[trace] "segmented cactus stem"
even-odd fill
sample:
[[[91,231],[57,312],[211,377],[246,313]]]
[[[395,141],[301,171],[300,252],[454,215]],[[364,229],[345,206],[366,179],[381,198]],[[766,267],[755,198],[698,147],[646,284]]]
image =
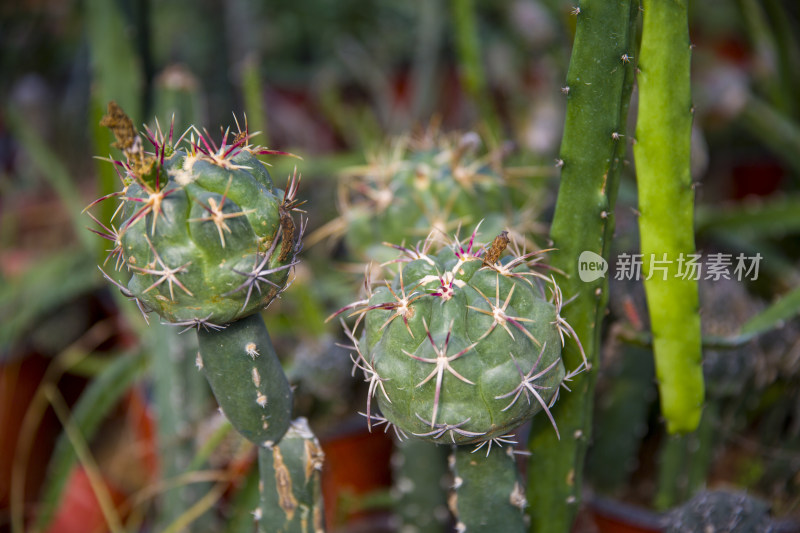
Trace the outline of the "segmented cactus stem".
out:
[[[324,518],[321,485],[321,472],[324,460],[324,454],[317,439],[311,431],[305,418],[299,418],[294,420],[280,443],[260,446],[258,455],[261,480],[259,484],[260,500],[260,507],[255,513],[260,533],[324,533]]]
[[[261,315],[257,314],[239,320],[220,330],[198,329],[199,350],[197,364],[208,380],[223,413],[240,433],[249,440],[261,446],[267,446],[279,441],[289,427],[292,405],[292,395],[290,387],[273,347]]]
[[[398,440],[391,459],[393,476],[392,494],[394,502],[394,512],[401,522],[399,530],[405,533],[442,533],[449,516],[447,509],[446,489],[449,481],[448,467],[448,447],[436,445],[416,439]]]
[[[453,490],[448,503],[456,521],[456,531],[460,533],[521,533],[527,531],[527,519],[523,510],[527,507],[524,487],[518,470],[513,446],[497,448],[486,454],[463,446],[454,446],[448,461],[453,477]]]

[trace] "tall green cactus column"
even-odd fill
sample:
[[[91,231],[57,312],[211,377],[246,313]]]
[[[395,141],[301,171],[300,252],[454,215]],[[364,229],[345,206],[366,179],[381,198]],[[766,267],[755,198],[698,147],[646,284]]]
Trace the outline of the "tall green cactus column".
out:
[[[690,172],[690,157],[692,110],[690,80],[690,50],[687,0],[644,0],[644,19],[639,65],[639,107],[634,152],[639,193],[639,222],[645,281],[662,412],[670,433],[694,431],[699,424],[704,396],[697,280],[694,276],[681,271],[695,253],[693,220],[694,194]]]
[[[248,130],[223,134],[220,144],[193,128],[173,143],[173,131],[146,131],[145,136],[155,150],[146,152],[143,141],[126,114],[112,102],[102,124],[111,128],[126,160],[113,162],[119,170],[122,189],[96,201],[115,198],[121,201],[107,225],[95,219],[101,228],[94,231],[113,243],[107,263],[131,273],[126,286],[103,274],[140,307],[144,315],[154,311],[168,324],[198,331],[199,351],[195,363],[204,373],[225,416],[243,436],[260,447],[262,508],[256,514],[261,532],[317,532],[322,531],[320,494],[308,499],[301,494],[298,513],[282,504],[275,507],[267,495],[277,492],[284,499],[287,487],[304,487],[304,491],[318,492],[322,454],[308,427],[302,420],[291,423],[292,393],[260,314],[288,285],[290,271],[301,248],[302,224],[298,229],[291,215],[301,203],[295,200],[298,183],[294,175],[283,192],[275,187],[265,166],[257,156],[277,153],[251,144]]]
[[[638,14],[638,2],[627,0],[583,0],[572,12],[577,17],[576,32],[566,85],[562,90],[568,100],[566,121],[559,163],[562,167],[561,180],[551,235],[554,245],[553,264],[567,274],[560,281],[565,300],[573,300],[564,309],[564,315],[582,341],[590,367],[596,364],[601,323],[607,301],[607,280],[602,277],[584,283],[579,276],[578,261],[583,252],[590,252],[608,260],[609,241],[614,229],[614,208],[620,170],[625,152],[625,124],[633,77],[634,23]],[[560,441],[540,418],[534,420],[529,446],[533,454],[529,465],[528,482],[528,501],[532,532],[568,532],[580,502],[584,458],[589,441],[596,370],[591,369],[575,377],[570,385],[571,393],[564,394],[554,413],[560,429]],[[566,345],[563,356],[567,368],[575,368],[580,362],[581,355],[575,345]]]

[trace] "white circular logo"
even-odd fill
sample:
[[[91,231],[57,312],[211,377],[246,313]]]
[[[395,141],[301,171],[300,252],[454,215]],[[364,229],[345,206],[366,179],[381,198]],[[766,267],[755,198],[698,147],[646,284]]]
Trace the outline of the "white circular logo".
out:
[[[591,251],[583,251],[580,255],[578,261],[578,273],[582,282],[591,282],[605,276],[605,275],[608,270],[608,263],[603,257]]]

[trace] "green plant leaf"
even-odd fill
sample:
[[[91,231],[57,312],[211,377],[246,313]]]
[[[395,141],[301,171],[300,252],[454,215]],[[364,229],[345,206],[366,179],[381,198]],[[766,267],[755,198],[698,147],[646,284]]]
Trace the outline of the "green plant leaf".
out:
[[[119,354],[99,376],[89,384],[74,407],[72,413],[72,419],[87,441],[91,439],[103,419],[114,407],[122,395],[146,367],[148,359],[144,351]],[[36,524],[37,530],[42,530],[49,524],[61,500],[66,483],[71,471],[77,460],[77,456],[66,435],[62,433],[58,440],[49,464],[48,477],[39,506],[39,513]]]

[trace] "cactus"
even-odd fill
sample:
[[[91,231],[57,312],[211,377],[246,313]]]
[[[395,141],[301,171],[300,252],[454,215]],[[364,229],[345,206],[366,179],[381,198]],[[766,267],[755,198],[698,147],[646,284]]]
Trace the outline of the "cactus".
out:
[[[777,527],[773,525],[769,515],[769,506],[764,502],[743,493],[723,491],[702,491],[685,504],[666,515],[663,524],[665,533],[675,533],[687,531],[719,532],[765,532],[776,531]]]
[[[278,442],[289,427],[292,403],[292,396],[288,381],[282,369],[263,321],[259,315],[253,315],[234,322],[221,331],[198,330],[199,350],[197,358],[197,366],[202,369],[212,388],[221,410],[239,432],[250,441],[265,446]]]
[[[560,316],[562,301],[559,287],[549,278],[530,267],[537,266],[542,251],[519,253],[515,245],[510,247],[515,253],[502,259],[510,240],[505,230],[483,247],[476,242],[478,227],[466,241],[456,237],[450,244],[436,249],[432,236],[412,249],[395,245],[397,273],[374,289],[369,274],[365,281],[367,297],[345,307],[333,315],[348,312],[357,318],[353,328],[344,327],[355,368],[361,371],[369,385],[366,414],[368,424],[393,426],[400,439],[410,436],[434,443],[456,445],[455,456],[470,455],[462,462],[456,459],[456,470],[461,482],[455,496],[469,502],[484,490],[489,477],[499,485],[497,493],[485,494],[482,509],[505,507],[512,492],[517,496],[518,520],[502,516],[484,516],[459,506],[460,529],[471,531],[503,526],[505,531],[521,531],[524,494],[521,483],[504,493],[502,487],[508,481],[509,465],[497,472],[499,451],[490,453],[494,445],[512,444],[510,432],[538,413],[543,411],[558,432],[550,410],[564,381],[583,369],[583,363],[567,375],[560,355],[567,336],[575,337],[573,329]],[[372,399],[377,398],[381,414],[373,413]],[[520,527],[508,525],[506,519],[518,521]],[[551,299],[546,299],[545,286],[550,289]]]
[[[111,107],[105,123],[114,129],[129,160],[123,189],[120,193],[122,222],[119,231],[112,232],[118,264],[126,265],[133,274],[126,290],[146,309],[154,310],[168,322],[177,325],[217,328],[265,308],[285,285],[299,247],[296,229],[290,214],[295,207],[296,180],[291,181],[281,199],[264,166],[254,155],[273,152],[248,145],[249,136],[246,131],[238,133],[231,146],[224,137],[220,148],[201,134],[191,140],[186,151],[178,150],[164,134],[149,135],[157,154],[146,154],[132,131],[132,124],[121,117],[118,109]]]
[[[449,460],[450,466],[454,481],[454,490],[449,501],[450,508],[456,519],[456,529],[459,533],[506,532],[525,531],[526,521],[524,510],[527,505],[524,487],[517,466],[513,446],[484,455],[471,452],[463,447],[455,446]]]
[[[343,308],[360,317],[356,325],[364,321],[363,336],[358,341],[354,330],[348,330],[355,362],[370,383],[366,416],[372,421],[371,400],[376,395],[383,416],[401,431],[435,443],[475,444],[505,435],[541,410],[553,421],[549,409],[566,374],[560,353],[565,336],[573,332],[560,316],[561,304],[560,289],[550,279],[526,266],[542,252],[524,253],[502,262],[499,258],[510,241],[504,231],[484,248],[475,242],[477,227],[467,242],[456,237],[452,244],[434,252],[432,238],[413,249],[394,246],[401,253],[395,278],[372,290],[370,281],[365,282],[370,296]],[[541,280],[551,284],[552,301],[545,300]]]
[[[690,80],[691,45],[688,34],[688,1],[667,2],[643,0],[643,29],[639,65],[639,109],[634,149],[639,197],[639,221],[648,307],[653,335],[653,346],[662,413],[670,433],[694,431],[700,422],[704,397],[700,325],[697,280],[681,271],[686,257],[690,262],[695,253],[693,220],[694,188],[691,183],[690,162],[692,110]]]
[[[127,161],[113,161],[121,171],[122,190],[103,196],[88,207],[113,197],[121,201],[108,226],[93,217],[101,228],[93,230],[113,243],[106,262],[112,259],[117,270],[124,267],[132,274],[126,286],[102,272],[124,295],[135,301],[144,315],[154,311],[168,324],[198,331],[199,350],[195,364],[202,369],[224,414],[242,435],[259,446],[262,454],[277,455],[278,445],[291,423],[292,393],[259,312],[287,287],[290,272],[301,248],[302,222],[298,229],[291,214],[301,205],[295,198],[299,181],[295,172],[283,192],[275,188],[265,167],[255,156],[282,153],[251,145],[246,125],[235,134],[228,145],[229,132],[224,132],[220,146],[194,128],[173,142],[173,128],[167,133],[146,129],[145,136],[155,149],[148,153],[128,117],[113,101],[101,123],[111,128]],[[272,531],[271,506],[262,507],[261,531]],[[262,482],[267,488],[277,480],[261,471]],[[120,215],[118,230],[112,220]]]
[[[342,178],[339,195],[341,217],[328,226],[327,232],[343,231],[347,247],[356,258],[384,260],[390,257],[381,242],[413,244],[427,236],[432,227],[442,236],[461,225],[472,227],[483,218],[484,232],[497,233],[505,227],[514,227],[513,237],[522,241],[524,233],[532,228],[525,225],[530,219],[528,206],[514,205],[499,150],[482,154],[480,137],[475,132],[444,134],[431,131],[418,138],[401,137],[394,140],[389,148],[371,157],[368,166],[351,169]]]
[[[255,516],[264,530],[279,533],[320,533],[324,531],[323,525],[324,519],[320,479],[324,456],[318,441],[311,431],[305,418],[299,418],[292,422],[280,444],[259,447],[259,466],[262,478],[259,487],[261,506]]]
[[[586,250],[607,259],[614,230],[614,210],[620,174],[626,151],[625,125],[633,78],[633,65],[638,2],[583,0],[571,12],[576,18],[576,33],[565,86],[561,90],[568,100],[565,127],[560,154],[561,180],[551,232],[554,247],[553,264],[567,275],[559,280],[565,296],[571,302],[564,315],[586,347],[586,356],[593,367],[596,362],[608,291],[605,277],[586,282],[581,281],[578,270],[578,258]],[[562,533],[569,530],[580,503],[583,475],[583,462],[591,435],[592,405],[596,372],[587,372],[576,380],[569,395],[558,406],[558,416],[565,438],[559,441],[535,418],[528,446],[537,458],[529,464],[528,478],[537,482],[528,484],[529,513],[534,531]],[[565,364],[574,365],[582,356],[570,345],[564,351]]]
[[[442,533],[449,516],[444,489],[450,484],[447,464],[448,448],[417,439],[398,439],[391,460],[393,483],[392,493],[394,510],[399,523],[398,530],[404,533]]]

